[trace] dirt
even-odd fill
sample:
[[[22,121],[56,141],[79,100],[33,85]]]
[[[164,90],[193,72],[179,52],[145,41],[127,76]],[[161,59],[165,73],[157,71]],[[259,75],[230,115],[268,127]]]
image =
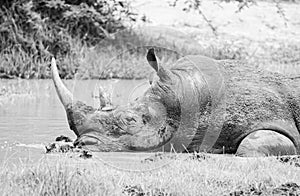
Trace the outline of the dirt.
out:
[[[73,141],[73,140],[66,136],[62,135],[55,139],[55,142],[49,144],[45,146],[46,153],[70,153],[70,157],[77,157],[81,158],[86,159],[92,158],[92,153],[84,149],[74,146]]]
[[[142,160],[141,163],[149,163],[161,161],[178,160],[190,160],[197,161],[201,162],[212,158],[209,154],[200,152],[186,153],[188,154],[182,153],[184,154],[168,153],[164,153],[160,152],[155,154],[154,155],[149,157]]]
[[[282,184],[282,185],[272,190],[272,194],[277,195],[291,195],[289,196],[296,195],[300,195],[300,186],[298,184],[294,183],[285,183],[287,184]]]
[[[300,156],[283,156],[281,157],[277,157],[277,161],[278,160],[283,163],[292,165],[296,167],[300,167]]]
[[[141,163],[148,163],[155,162],[163,160],[176,160],[178,159],[178,155],[175,153],[168,153],[158,152],[160,153],[155,153],[154,155],[144,159],[144,160],[141,161]]]
[[[201,153],[195,152],[190,154],[189,155],[189,159],[192,160],[200,161],[200,162],[211,158],[208,154],[204,153],[199,152]]]
[[[266,185],[260,184],[253,185],[249,186],[249,188],[241,190],[238,190],[230,193],[229,196],[242,196],[251,195],[253,196],[258,195],[262,196],[275,195],[280,196],[278,195],[283,195],[296,196],[300,195],[300,187],[298,184],[291,182],[287,182],[289,183],[282,184],[276,187],[267,187]],[[126,185],[124,188],[122,193],[129,196],[144,196],[148,195],[163,196],[167,196],[175,195],[167,192],[164,190],[156,188],[150,191],[145,191],[145,187],[144,189],[141,185]]]
[[[296,196],[300,195],[300,187],[298,184],[291,182],[283,184],[280,185],[280,186],[273,188],[268,188],[265,186],[259,186],[253,185],[248,188],[249,189],[235,191],[229,194],[231,196],[253,195],[259,195],[263,196],[272,195],[283,195]]]
[[[122,192],[124,195],[131,196],[146,196],[150,195],[161,196],[170,196],[175,195],[164,191],[160,189],[156,188],[152,189],[154,190],[146,191],[144,190],[141,185],[126,185],[123,190]]]

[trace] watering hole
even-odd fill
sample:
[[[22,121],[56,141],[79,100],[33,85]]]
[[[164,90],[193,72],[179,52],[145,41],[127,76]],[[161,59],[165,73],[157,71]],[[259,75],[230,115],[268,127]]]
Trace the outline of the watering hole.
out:
[[[64,135],[74,139],[76,138],[75,134],[69,129],[64,109],[58,98],[53,84],[51,80],[0,80],[0,163],[11,163],[15,164],[22,163],[34,163],[38,160],[44,157],[59,156],[46,154],[44,146],[49,143],[54,142],[57,136]],[[99,107],[99,100],[97,97],[100,85],[106,91],[111,93],[111,99],[114,104],[126,104],[144,93],[148,86],[148,82],[144,80],[66,80],[65,83],[69,90],[73,92],[75,98],[95,107]],[[131,161],[140,160],[149,157],[150,153],[97,153],[94,157],[106,161],[107,164],[113,163],[117,166],[115,163],[121,164],[127,164]]]

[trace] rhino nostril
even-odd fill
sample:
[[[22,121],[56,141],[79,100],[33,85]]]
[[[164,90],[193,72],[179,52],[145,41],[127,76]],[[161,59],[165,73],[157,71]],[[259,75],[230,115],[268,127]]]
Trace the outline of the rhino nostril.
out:
[[[146,125],[148,121],[144,118],[142,118],[142,121],[144,125]]]

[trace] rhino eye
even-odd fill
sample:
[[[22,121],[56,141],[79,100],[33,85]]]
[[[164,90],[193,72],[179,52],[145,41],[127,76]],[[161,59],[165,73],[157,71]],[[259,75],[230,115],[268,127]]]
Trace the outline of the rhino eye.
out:
[[[149,115],[148,115],[143,114],[142,117],[143,124],[145,124],[149,122],[151,120],[151,116]]]

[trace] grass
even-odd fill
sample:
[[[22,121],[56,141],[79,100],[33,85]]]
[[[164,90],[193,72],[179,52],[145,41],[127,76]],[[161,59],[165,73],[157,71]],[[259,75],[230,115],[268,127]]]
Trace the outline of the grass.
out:
[[[164,161],[172,161],[167,166],[156,169],[150,172],[134,172],[118,170],[103,164],[96,159],[88,160],[82,160],[72,159],[62,155],[56,161],[44,159],[33,165],[19,165],[12,168],[2,166],[0,173],[0,185],[2,195],[226,195],[250,192],[250,193],[261,192],[261,194],[271,195],[274,190],[283,184],[290,183],[300,184],[300,172],[299,168],[289,164],[285,164],[272,157],[268,158],[242,158],[227,156],[213,156],[204,154],[199,157],[194,156],[178,155],[180,157],[164,157]],[[139,164],[154,164],[152,162]],[[300,195],[300,188],[297,190]]]
[[[200,44],[195,43],[194,39],[173,30],[162,31],[158,29],[146,30],[129,30],[117,33],[113,39],[104,40],[95,47],[89,47],[82,44],[79,40],[73,39],[71,43],[72,53],[64,57],[57,57],[60,68],[61,77],[67,79],[71,79],[75,76],[80,79],[107,79],[111,78],[132,79],[137,79],[146,78],[152,70],[146,64],[145,56],[148,46],[156,46],[158,48],[158,54],[162,59],[162,64],[170,64],[180,57],[189,54],[199,54],[211,57],[217,59],[228,59],[243,60],[262,68],[268,69],[273,71],[274,69],[285,74],[293,73],[300,60],[300,44],[293,42],[289,42],[276,40],[272,40],[273,44],[268,45],[244,38],[236,39],[237,38],[216,37],[204,35],[202,37],[209,37]],[[31,56],[21,50],[13,49],[9,52],[2,52],[0,55],[0,77],[5,78],[12,78],[16,77],[28,79],[40,78],[42,79],[51,77],[49,64],[50,60],[50,54],[43,57]]]
[[[145,46],[156,46],[155,42],[160,40],[155,40],[151,38],[145,37],[130,30],[127,31],[119,32],[114,39],[103,40],[98,46],[92,47],[82,44],[80,40],[72,39],[71,43],[72,53],[64,57],[57,57],[58,63],[60,67],[61,77],[67,79],[75,78],[75,72],[80,79],[107,79],[111,78],[136,79],[145,78],[149,73],[148,67],[141,65],[141,61],[145,60],[145,56],[147,48],[150,48]],[[9,78],[18,77],[27,79],[40,78],[50,78],[51,74],[49,66],[51,55],[45,56],[42,58],[32,55],[30,55],[23,51],[15,48],[8,52],[4,52],[0,54],[0,75],[4,78]],[[168,49],[163,49],[164,51],[168,53]],[[173,57],[168,57],[169,59]]]
[[[52,35],[51,30],[46,28],[42,31],[38,31],[37,36],[33,33],[25,36],[21,29],[22,25],[15,30],[15,34],[28,39],[29,43],[36,43],[34,48],[42,48],[34,52],[30,51],[25,52],[22,44],[16,44],[4,39],[6,34],[1,34],[2,48],[0,55],[0,78],[9,78],[42,79],[51,77],[49,65],[51,56],[50,51],[56,54],[62,78],[69,79],[76,77],[80,79],[107,79],[111,78],[132,79],[146,78],[151,71],[145,61],[146,46],[156,46],[162,48],[159,52],[164,63],[172,63],[177,58],[176,53],[181,55],[194,54],[199,54],[218,59],[230,59],[243,60],[258,67],[287,74],[294,74],[300,62],[300,45],[297,32],[299,22],[296,16],[294,8],[298,5],[299,1],[289,0],[291,1],[281,1],[282,13],[275,14],[279,11],[274,2],[269,4],[258,2],[257,7],[246,8],[243,13],[227,14],[237,9],[236,2],[227,3],[222,9],[217,4],[203,3],[203,9],[207,8],[213,15],[208,14],[208,19],[219,29],[218,37],[214,36],[209,28],[200,15],[185,15],[191,18],[183,23],[168,22],[162,15],[161,22],[174,27],[168,29],[160,26],[151,28],[147,27],[131,29],[121,31],[109,36],[92,47],[85,44],[83,40],[75,39],[70,35],[60,35],[58,44],[45,45],[45,47],[38,46],[38,43],[47,43]],[[174,15],[174,19],[180,21],[181,11]],[[10,27],[15,22],[8,20],[6,25],[4,29]],[[163,2],[159,7],[149,8],[154,10],[149,16],[149,20],[157,8],[163,7]],[[288,21],[288,26],[281,25],[284,19]],[[24,11],[31,13],[29,8],[25,6]],[[179,29],[188,34],[184,34],[174,29]],[[165,8],[166,13],[173,8]],[[252,30],[243,28],[249,25]],[[39,26],[44,22],[33,24]],[[258,38],[263,35],[264,39],[253,39]],[[283,2],[294,2],[293,4]],[[11,39],[16,35],[12,34]],[[296,74],[300,73],[299,69]]]

